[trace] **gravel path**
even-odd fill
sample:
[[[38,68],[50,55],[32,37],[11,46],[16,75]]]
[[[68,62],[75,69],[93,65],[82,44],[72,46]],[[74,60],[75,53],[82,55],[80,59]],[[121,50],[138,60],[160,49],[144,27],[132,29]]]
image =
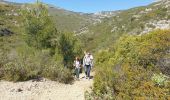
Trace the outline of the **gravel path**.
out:
[[[63,84],[53,81],[51,81],[47,79],[43,79],[40,81],[39,82],[31,80],[30,81],[13,83],[14,82],[0,81],[0,100],[84,100],[84,93],[86,90],[90,90],[90,86],[91,87],[93,83],[93,79],[88,80],[88,79],[83,78],[84,74],[81,74],[80,77],[81,78],[80,81],[76,81],[72,84]]]

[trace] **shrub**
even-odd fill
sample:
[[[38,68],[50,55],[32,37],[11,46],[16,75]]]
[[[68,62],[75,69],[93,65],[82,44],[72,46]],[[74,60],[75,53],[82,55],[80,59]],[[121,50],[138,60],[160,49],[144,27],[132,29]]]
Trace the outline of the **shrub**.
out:
[[[59,53],[61,57],[62,56],[64,64],[64,66],[68,68],[73,69],[72,64],[76,56],[83,54],[82,53],[82,49],[81,42],[75,37],[74,37],[72,33],[61,33],[59,39],[57,47],[58,47],[57,49],[58,55]]]
[[[73,79],[71,73],[71,71],[65,68],[64,67],[62,63],[59,63],[59,59],[58,61],[55,61],[53,57],[50,54],[50,50],[37,50],[37,49],[24,45],[26,46],[21,46],[17,48],[16,55],[12,57],[6,58],[8,59],[6,63],[3,65],[2,66],[0,70],[0,78],[3,79],[11,81],[23,81],[36,78],[43,77],[50,78],[50,79],[66,83],[68,83]],[[7,57],[9,56],[11,55],[7,55]]]
[[[164,31],[158,30],[153,32],[152,32],[149,34],[148,34],[141,36],[126,36],[121,38],[118,42],[116,47],[115,48],[116,53],[115,56],[116,61],[125,61],[129,60],[131,63],[146,67],[156,65],[157,62],[164,56],[165,56],[167,50],[169,50],[170,42],[170,36],[169,31]]]
[[[169,95],[169,91],[168,87],[169,85],[165,87],[159,87],[154,84],[164,84],[165,80],[165,77],[161,76],[153,76],[152,77],[153,73],[158,73],[162,71],[160,67],[162,66],[157,66],[157,65],[161,59],[167,56],[167,51],[169,50],[170,44],[170,31],[166,30],[157,30],[155,31],[145,35],[137,36],[127,36],[127,35],[120,38],[114,46],[113,48],[98,53],[96,57],[97,57],[96,64],[97,64],[96,73],[94,78],[93,91],[90,96],[94,98],[105,99],[110,99],[110,93],[112,98],[113,99],[120,100],[124,100],[124,99],[128,100],[135,99],[133,100],[144,99],[167,99]],[[167,84],[169,84],[168,81]],[[151,81],[153,80],[154,82]]]
[[[161,72],[160,74],[154,74],[153,73],[152,80],[156,85],[161,86],[165,86],[165,83],[166,85],[169,77],[165,75],[164,76]]]
[[[69,83],[73,80],[73,76],[70,69],[65,68],[62,64],[62,63],[57,62],[53,62],[49,64],[47,68],[46,66],[43,70],[43,74],[42,72],[43,76],[44,76],[52,80],[61,82],[65,83]]]
[[[132,92],[133,99],[136,100],[138,100],[145,99],[143,100],[147,99],[152,100],[159,99],[157,100],[162,100],[166,99],[164,100],[168,99],[169,95],[168,91],[169,92],[168,88],[160,88],[155,86],[153,82],[149,81],[148,82],[144,81],[141,81],[141,85],[140,83],[139,87],[135,88]]]
[[[38,75],[36,74],[40,74],[41,69],[41,65],[40,61],[43,59],[39,59],[40,53],[34,49],[26,46],[22,46],[24,47],[18,47],[16,53],[15,51],[15,55],[11,56],[9,55],[10,53],[11,52],[7,52],[9,53],[7,56],[6,54],[8,60],[2,67],[2,69],[4,73],[3,78],[7,80],[14,81],[23,81],[29,79],[34,78]]]

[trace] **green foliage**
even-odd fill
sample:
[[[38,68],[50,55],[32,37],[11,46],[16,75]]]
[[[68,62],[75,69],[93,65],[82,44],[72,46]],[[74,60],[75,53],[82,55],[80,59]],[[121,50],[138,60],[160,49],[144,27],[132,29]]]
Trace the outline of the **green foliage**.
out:
[[[75,57],[76,56],[78,56],[82,54],[81,42],[74,36],[72,35],[74,34],[68,33],[62,33],[59,38],[58,45],[58,50],[59,54],[60,54],[62,55],[65,66],[71,68],[72,70],[72,64]]]
[[[169,31],[164,31],[159,30],[152,32],[148,35],[138,36],[134,37],[134,36],[127,37],[127,36],[121,38],[118,42],[117,46],[115,48],[116,54],[115,52],[115,57],[116,61],[122,61],[124,62],[125,60],[131,62],[131,63],[146,67],[151,67],[155,65],[158,61],[159,60],[164,56],[169,49],[170,44],[169,40],[170,34],[169,36]]]
[[[165,87],[159,88],[161,87],[156,87],[153,82],[149,81],[147,82],[145,81],[141,81],[141,84],[138,86],[140,87],[138,87],[132,91],[132,95],[134,100],[147,100],[145,99],[153,100],[157,99],[162,100],[166,100],[166,99],[168,100],[169,96],[170,96],[168,92],[169,92],[168,88],[163,88]]]
[[[16,34],[21,33],[22,31],[22,27],[19,27],[21,22],[21,18],[18,13],[19,7],[15,5],[11,5],[0,3],[0,16],[1,14],[0,19],[0,33],[1,35],[1,30],[3,29],[7,29],[12,32]]]
[[[24,24],[26,36],[26,41],[28,44],[29,45],[35,47],[39,49],[44,48],[49,48],[53,47],[53,43],[52,43],[54,39],[57,32],[54,26],[55,26],[48,13],[48,11],[47,7],[43,4],[39,2],[36,3],[36,4],[28,6],[22,11],[22,15],[24,20]]]
[[[168,79],[169,77],[165,75],[164,76],[161,72],[160,74],[155,74],[152,76],[152,80],[156,85],[161,86],[165,86],[165,85],[168,81]]]
[[[60,62],[61,63],[57,62],[59,63],[54,62],[48,65],[51,67],[45,67],[43,73],[42,72],[43,76],[45,76],[50,79],[53,80],[65,83],[69,83],[73,80],[73,76],[70,70],[70,69],[64,67],[62,63]]]
[[[43,77],[51,79],[57,81],[67,83],[71,82],[73,79],[72,70],[72,64],[75,56],[80,55],[82,51],[81,50],[81,43],[73,34],[67,33],[61,33],[57,32],[54,24],[53,23],[52,19],[49,15],[48,11],[47,6],[41,3],[37,2],[36,4],[32,4],[24,5],[18,17],[21,20],[17,20],[18,21],[22,20],[23,21],[23,25],[22,25],[25,31],[25,33],[23,32],[22,27],[19,29],[13,26],[14,27],[10,29],[14,29],[20,34],[16,34],[8,37],[0,37],[0,47],[1,45],[0,52],[0,79],[3,79],[11,81],[23,81],[35,78]],[[11,20],[16,20],[16,19],[15,16],[7,16],[6,12],[7,13],[11,13],[10,11],[12,10],[13,6],[7,5],[3,5],[2,7],[0,3],[0,8],[4,9],[0,9],[0,13],[4,16],[0,16],[0,21],[2,18],[2,20],[11,22]],[[4,24],[4,28],[8,27],[7,23],[5,22],[1,23]],[[21,22],[18,22],[19,25],[21,25]],[[64,67],[66,66],[70,67],[68,68]],[[13,25],[12,23],[11,26]]]
[[[15,55],[10,57],[9,61],[5,64],[4,65],[2,68],[4,73],[3,78],[7,80],[15,80],[13,81],[23,80],[21,81],[33,78],[35,78],[35,76],[39,73],[41,68],[40,69],[41,64],[40,66],[40,61],[38,57],[37,54],[35,57],[34,55],[36,51],[33,51],[35,50],[27,47],[21,47],[17,49],[19,50],[15,52]],[[38,59],[39,61],[37,61]]]
[[[38,50],[35,48],[33,48],[25,45],[23,46],[17,47],[16,51],[11,52],[15,54],[15,55],[6,54],[5,56],[6,58],[4,63],[0,63],[2,64],[0,72],[0,79],[3,79],[11,81],[23,81],[36,78],[43,77],[58,81],[66,83],[69,83],[73,78],[71,74],[70,70],[66,69],[62,65],[61,61],[58,60],[57,63],[54,59],[50,54],[50,50]],[[8,53],[10,53],[9,51]]]
[[[41,3],[37,2],[35,5],[31,5],[31,7],[29,7],[29,4],[27,9],[23,10],[22,15],[23,15],[25,24],[24,23],[26,34],[26,43],[31,46],[40,49],[51,49],[52,54],[55,54],[56,52],[56,58],[63,58],[64,67],[65,66],[69,67],[71,68],[73,60],[75,57],[75,56],[80,54],[81,52],[81,45],[79,41],[72,35],[74,34],[66,33],[57,33],[57,32],[51,18],[49,16],[47,7]]]
[[[148,34],[140,36],[124,36],[120,38],[114,46],[113,48],[100,52],[96,54],[96,65],[97,63],[96,73],[94,79],[93,91],[90,96],[90,98],[96,99],[108,99],[112,97],[112,99],[120,100],[124,100],[124,99],[128,100],[135,99],[133,100],[148,99],[152,99],[150,100],[159,99],[168,99],[169,95],[169,90],[167,86],[163,86],[159,87],[153,83],[158,82],[159,77],[155,77],[157,76],[152,77],[153,73],[161,72],[160,71],[161,66],[157,66],[157,65],[161,59],[167,56],[166,53],[169,49],[170,45],[170,31],[168,30],[158,30]],[[163,78],[161,76],[161,79],[165,79]],[[161,85],[162,82],[159,81]],[[154,82],[151,81],[154,80]]]

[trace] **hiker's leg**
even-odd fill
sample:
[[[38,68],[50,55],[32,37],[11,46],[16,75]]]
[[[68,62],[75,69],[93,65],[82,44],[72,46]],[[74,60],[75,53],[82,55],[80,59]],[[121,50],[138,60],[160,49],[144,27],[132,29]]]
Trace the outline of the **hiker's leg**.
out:
[[[89,80],[90,78],[91,66],[89,66]]]
[[[78,68],[75,69],[76,74],[76,78],[78,78]]]
[[[85,64],[84,69],[84,71],[87,78],[87,66]]]
[[[91,78],[90,77],[90,71],[91,69],[90,64],[87,68],[87,77]]]
[[[77,78],[79,78],[80,70],[80,68],[77,68]]]

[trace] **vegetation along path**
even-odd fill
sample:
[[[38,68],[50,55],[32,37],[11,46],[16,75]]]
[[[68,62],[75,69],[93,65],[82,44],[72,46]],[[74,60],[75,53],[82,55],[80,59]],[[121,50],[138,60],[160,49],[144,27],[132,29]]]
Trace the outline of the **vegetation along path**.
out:
[[[29,80],[31,81],[12,83],[14,82],[0,81],[0,100],[84,100],[84,92],[89,90],[93,83],[93,79],[91,79],[89,80],[84,78],[84,74],[81,74],[80,76],[80,80],[75,82],[71,84],[63,84],[53,81],[51,81],[47,79],[43,79],[39,81]]]

